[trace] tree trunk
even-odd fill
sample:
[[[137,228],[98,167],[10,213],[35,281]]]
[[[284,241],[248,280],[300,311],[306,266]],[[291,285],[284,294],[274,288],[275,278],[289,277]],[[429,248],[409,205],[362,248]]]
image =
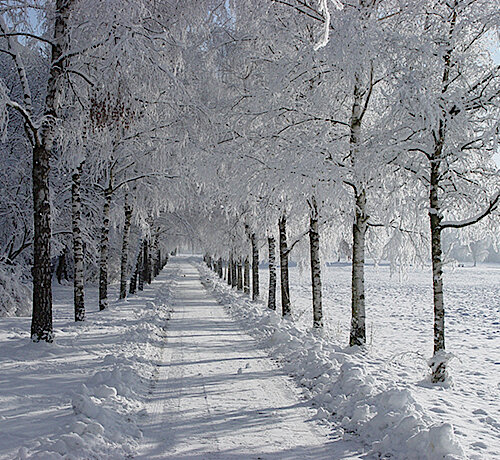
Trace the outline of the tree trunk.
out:
[[[61,59],[67,48],[67,24],[69,17],[69,11],[72,4],[72,0],[56,0],[56,7],[54,13],[55,20],[53,44],[51,48],[51,62],[46,94],[43,121],[42,125],[38,131],[40,135],[40,143],[36,140],[33,148],[32,169],[33,206],[34,224],[33,249],[33,265],[32,269],[33,283],[33,307],[31,327],[31,340],[53,342],[51,271],[51,218],[49,177],[50,167],[50,155],[52,147],[57,107],[57,100],[60,93],[60,78],[64,71],[64,65],[65,61]]]
[[[256,301],[259,297],[259,256],[258,243],[257,238],[255,233],[251,234],[252,256],[252,300]]]
[[[159,242],[159,230],[157,227],[155,230],[154,238],[153,236],[150,254],[151,260],[151,269],[150,267],[152,279],[153,278],[157,276],[159,272],[157,269],[157,261]]]
[[[446,130],[446,118],[441,115],[437,133],[433,132],[435,142],[433,155],[430,162],[429,202],[430,206],[429,212],[431,236],[431,249],[433,280],[434,327],[433,359],[430,361],[432,373],[431,379],[433,383],[444,382],[446,378],[446,363],[444,356],[440,356],[445,350],[445,312],[443,290],[443,271],[441,237],[441,222],[442,218],[439,198],[440,176],[440,169]],[[442,92],[444,96],[449,83],[452,65],[452,53],[453,49],[451,42],[455,30],[457,18],[457,3],[455,3],[449,25],[447,50],[443,57]]]
[[[445,351],[445,315],[443,289],[443,269],[441,239],[441,212],[438,193],[439,185],[439,161],[431,162],[430,187],[429,194],[430,208],[429,215],[430,219],[431,241],[431,248],[433,283],[434,323],[434,335],[433,360],[431,360],[432,382],[436,383],[445,381],[446,375],[446,364],[438,354]],[[441,153],[441,144],[436,149],[435,157],[440,159]]]
[[[350,346],[363,345],[366,343],[366,331],[364,279],[364,267],[365,237],[367,224],[366,207],[366,194],[362,180],[358,175],[362,173],[357,170],[358,157],[360,156],[359,149],[361,142],[361,132],[362,118],[364,113],[363,106],[366,107],[368,100],[363,101],[364,93],[360,77],[356,73],[353,94],[354,98],[350,122],[350,157],[351,165],[355,173],[354,202],[354,210],[355,216],[353,224],[352,269],[352,276],[351,287],[352,291],[351,304],[351,317]]]
[[[33,280],[33,308],[31,328],[31,337],[33,341],[42,341],[53,342],[52,310],[52,294],[51,283],[52,279],[51,262],[51,213],[49,195],[49,162],[50,152],[43,145],[33,148],[33,191],[34,215],[33,266],[32,270]]]
[[[232,280],[232,255],[230,255],[227,265],[227,283],[230,287],[231,286],[233,285]]]
[[[151,260],[150,253],[149,242],[148,238],[145,238],[143,244],[142,268],[143,273],[142,278],[144,283],[151,284]]]
[[[365,245],[365,237],[367,225],[366,208],[366,196],[364,190],[358,195],[356,195],[356,204],[355,221],[353,225],[352,271],[352,297],[351,306],[352,312],[350,338],[350,346],[359,345],[364,345],[366,342],[366,331],[364,279]]]
[[[239,258],[237,264],[237,290],[239,290],[239,291],[243,290],[243,271],[242,262],[241,258]]]
[[[137,290],[137,285],[140,269],[140,256],[142,252],[140,248],[138,256],[137,257],[135,266],[134,271],[131,277],[129,289],[129,293],[131,294],[135,294]]]
[[[164,265],[163,266],[162,257],[162,252],[160,248],[158,248],[157,255],[157,259],[156,257],[157,262],[156,271],[156,275],[157,277],[160,273]]]
[[[84,321],[85,317],[84,292],[84,267],[83,244],[81,233],[81,177],[83,169],[83,162],[78,165],[73,173],[72,178],[72,225],[73,247],[74,269],[73,283],[74,297],[74,309],[75,321]]]
[[[272,236],[268,238],[269,266],[269,276],[268,299],[268,308],[276,311],[276,287],[277,283],[276,270],[275,245],[275,240]]]
[[[319,222],[317,204],[314,196],[312,197],[310,203],[310,230],[309,228],[310,246],[311,274],[312,288],[313,320],[313,328],[323,328],[322,298],[321,269],[319,246]]]
[[[220,258],[219,257],[218,262],[217,270],[219,278],[222,279],[223,277],[223,265],[222,258]]]
[[[60,284],[61,284],[63,279],[67,281],[68,281],[67,262],[67,250],[65,247],[62,252],[59,256],[58,258],[56,272],[56,277],[59,285]]]
[[[248,257],[246,257],[244,263],[244,293],[248,294],[250,291],[250,265]]]
[[[111,201],[112,197],[112,190],[111,179],[110,182],[104,193],[103,220],[101,231],[99,274],[99,309],[104,310],[108,305],[108,297],[107,293],[108,281],[109,251],[110,212]]]
[[[147,249],[145,249],[146,244],[146,239],[144,239],[141,244],[140,249],[139,247],[138,263],[137,261],[139,273],[138,274],[138,288],[139,292],[144,290],[145,277],[144,256],[145,250],[147,255]]]
[[[233,257],[231,269],[232,270],[231,275],[231,284],[233,288],[238,286],[237,285],[238,281],[237,276],[237,264],[236,259],[235,261]]]
[[[127,291],[128,259],[129,238],[132,219],[132,207],[129,201],[129,194],[127,193],[124,199],[124,223],[122,245],[121,256],[120,279],[120,290],[119,299],[125,299]]]
[[[279,220],[279,229],[280,251],[280,269],[281,291],[282,317],[287,317],[291,316],[291,307],[289,285],[288,252],[286,229],[286,216],[283,214]]]

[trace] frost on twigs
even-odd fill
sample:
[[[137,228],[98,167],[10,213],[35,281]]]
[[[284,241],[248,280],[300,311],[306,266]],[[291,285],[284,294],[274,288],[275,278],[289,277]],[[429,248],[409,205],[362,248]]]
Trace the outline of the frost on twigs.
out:
[[[318,43],[315,44],[314,49],[316,51],[321,48],[325,46],[328,42],[329,38],[329,32],[331,17],[330,12],[328,6],[328,0],[319,0],[319,12],[323,14],[325,20],[322,35]],[[343,4],[338,0],[332,0],[332,1],[336,8],[340,10],[343,9]]]
[[[31,307],[31,290],[23,283],[22,272],[20,268],[9,265],[2,260],[0,263],[0,317],[18,316],[29,315]]]

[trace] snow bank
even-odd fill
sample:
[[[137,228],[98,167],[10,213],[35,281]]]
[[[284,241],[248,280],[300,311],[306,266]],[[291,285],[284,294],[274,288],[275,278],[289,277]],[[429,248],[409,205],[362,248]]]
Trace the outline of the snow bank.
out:
[[[97,458],[118,459],[132,457],[143,435],[138,427],[141,418],[148,415],[143,408],[156,364],[161,358],[165,325],[170,315],[169,299],[175,276],[171,275],[155,282],[136,297],[124,301],[111,303],[109,309],[99,313],[90,313],[82,325],[69,321],[58,324],[55,344],[26,344],[25,337],[21,345],[7,342],[12,362],[20,363],[25,358],[29,366],[36,366],[35,373],[43,377],[45,371],[51,374],[49,378],[33,379],[33,388],[25,386],[19,394],[36,401],[33,407],[33,430],[40,429],[34,425],[46,423],[48,434],[35,437],[28,427],[25,433],[12,433],[21,441],[15,459],[76,459]],[[58,408],[54,415],[49,415],[51,408]],[[9,395],[13,401],[18,394]],[[32,351],[28,353],[22,353],[23,349]]]
[[[448,423],[435,424],[416,401],[410,388],[387,384],[387,379],[377,379],[377,367],[365,365],[371,358],[367,350],[358,347],[343,349],[333,343],[333,339],[315,331],[304,331],[296,327],[292,321],[282,319],[280,315],[268,309],[261,303],[252,302],[220,281],[218,277],[204,266],[199,265],[205,285],[227,309],[232,316],[243,323],[245,329],[270,349],[271,353],[281,361],[286,371],[296,379],[304,389],[304,394],[317,408],[317,419],[333,421],[345,438],[354,437],[368,446],[369,453],[384,458],[404,458],[410,460],[449,460],[465,458],[464,451],[456,439],[452,426]],[[384,371],[380,366],[378,371]]]

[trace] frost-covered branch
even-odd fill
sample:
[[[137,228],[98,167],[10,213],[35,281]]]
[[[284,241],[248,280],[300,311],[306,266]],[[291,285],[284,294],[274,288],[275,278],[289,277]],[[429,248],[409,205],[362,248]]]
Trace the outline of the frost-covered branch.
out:
[[[303,237],[309,234],[309,228],[297,236],[295,240],[290,244],[284,253],[287,255],[291,252],[296,245],[301,241]]]
[[[50,40],[31,33],[23,32],[9,32],[7,33],[2,33],[2,36],[8,37],[23,36],[35,39],[42,42],[46,43],[54,47],[54,43]]]
[[[88,77],[84,74],[76,70],[72,69],[67,69],[66,72],[69,73],[74,74],[78,76],[83,79],[83,80],[89,84],[89,86],[94,87],[95,85],[95,83]]]
[[[487,207],[481,212],[475,216],[461,221],[445,221],[441,222],[440,227],[441,229],[450,228],[463,228],[477,223],[497,209],[500,201],[500,190],[498,190],[495,195],[491,198],[489,203]]]
[[[40,142],[38,136],[38,131],[29,113],[19,104],[13,101],[8,100],[6,103],[7,106],[12,108],[20,113],[29,129],[34,137],[36,143]]]
[[[26,72],[25,67],[19,52],[17,42],[12,40],[9,36],[12,36],[2,16],[0,14],[0,31],[6,38],[8,50],[6,52],[11,55],[14,61],[16,69],[23,91],[23,97],[25,105],[25,109],[28,115],[32,115],[32,99],[31,92]]]

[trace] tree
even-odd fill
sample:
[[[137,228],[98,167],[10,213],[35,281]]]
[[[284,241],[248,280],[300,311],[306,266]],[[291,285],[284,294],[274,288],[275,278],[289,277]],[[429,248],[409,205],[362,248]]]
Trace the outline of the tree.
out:
[[[416,176],[421,185],[420,191],[427,195],[433,281],[434,325],[434,354],[430,362],[433,382],[443,382],[446,377],[445,328],[445,312],[443,288],[443,262],[442,235],[449,229],[462,229],[478,223],[489,216],[495,217],[500,198],[498,167],[490,160],[494,153],[499,124],[500,90],[500,66],[494,64],[484,53],[484,37],[498,26],[499,18],[498,10],[491,2],[454,0],[450,2],[440,1],[423,3],[412,18],[413,26],[410,30],[417,32],[419,37],[412,35],[408,43],[426,43],[416,48],[407,47],[407,67],[403,73],[400,97],[404,109],[392,115],[404,117],[400,127],[409,157],[398,157],[394,161]],[[425,72],[416,69],[416,65],[425,67]]]
[[[33,155],[32,175],[34,224],[33,249],[33,311],[31,329],[32,341],[53,341],[52,313],[51,230],[51,218],[49,177],[50,169],[50,158],[54,137],[54,130],[58,108],[58,97],[61,91],[65,66],[64,54],[68,47],[68,23],[73,0],[56,0],[53,16],[53,39],[44,41],[50,45],[50,67],[42,118],[39,127],[33,116],[31,92],[22,60],[15,43],[17,32],[10,32],[4,19],[1,18],[0,28],[3,36],[7,38],[11,55],[15,61],[20,81],[23,88],[23,103],[7,100],[5,105],[20,113],[24,120],[27,137],[31,143]]]

